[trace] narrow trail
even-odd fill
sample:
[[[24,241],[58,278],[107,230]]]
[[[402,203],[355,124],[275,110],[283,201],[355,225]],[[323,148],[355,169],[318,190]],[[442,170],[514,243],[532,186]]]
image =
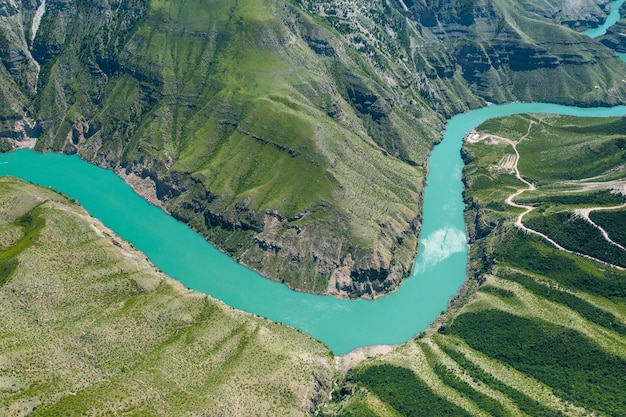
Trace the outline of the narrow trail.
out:
[[[598,225],[592,220],[590,218],[590,213],[594,211],[604,211],[621,209],[622,208],[626,208],[626,203],[618,206],[606,207],[596,207],[581,209],[576,209],[574,213],[585,220],[600,231],[606,240],[613,245],[625,251],[626,251],[626,247],[625,247],[611,239],[605,229]]]
[[[559,250],[568,253],[583,257],[602,264],[626,272],[626,268],[616,265],[610,263],[583,253],[578,252],[567,249],[562,246],[545,234],[524,225],[523,220],[524,216],[533,211],[536,207],[516,203],[514,199],[526,191],[537,190],[536,186],[522,177],[519,171],[518,165],[520,158],[517,146],[520,142],[528,136],[532,127],[535,122],[531,119],[526,133],[516,141],[504,137],[488,134],[482,135],[476,140],[472,142],[478,142],[488,137],[493,138],[511,145],[515,153],[515,157],[513,161],[513,168],[517,179],[525,184],[527,188],[520,188],[506,198],[505,203],[512,207],[525,209],[517,218],[514,224],[520,229],[528,233],[536,235],[542,238],[550,243]],[[581,210],[588,210],[586,219],[600,230],[608,241],[625,250],[625,248],[611,240],[603,229],[593,223],[588,216],[591,211],[616,209],[626,207],[626,203],[622,205],[611,207],[595,207]]]

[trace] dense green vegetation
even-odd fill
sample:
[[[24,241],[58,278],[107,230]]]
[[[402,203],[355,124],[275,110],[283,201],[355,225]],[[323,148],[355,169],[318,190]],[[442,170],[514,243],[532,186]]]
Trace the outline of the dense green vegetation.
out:
[[[367,388],[385,402],[389,404],[402,415],[409,417],[426,416],[464,416],[469,415],[458,407],[452,404],[433,392],[428,386],[411,371],[405,368],[385,364],[373,366],[357,371],[354,377],[357,383]]]
[[[600,175],[607,175],[610,168],[622,166],[626,158],[626,150],[622,145],[625,121],[622,117],[604,121],[597,119],[587,119],[583,122],[578,121],[574,118],[564,118],[557,127],[548,123],[540,123],[532,131],[528,138],[520,143],[518,150],[526,156],[520,160],[519,169],[528,178],[539,185],[557,181],[586,179]],[[614,173],[617,178],[623,175],[623,169]],[[563,152],[563,146],[568,146],[571,152]]]
[[[610,230],[610,238],[623,246],[626,246],[626,210],[616,210],[614,211],[595,211],[590,214],[590,219],[606,230]]]
[[[603,268],[592,267],[585,261],[578,258],[574,255],[565,255],[558,250],[548,246],[538,238],[519,233],[515,236],[511,236],[493,253],[496,259],[523,271],[530,271],[548,277],[565,288],[572,290],[579,290],[617,301],[626,299],[626,286],[623,285],[624,275],[612,269],[607,270]]]
[[[465,372],[475,380],[480,381],[501,392],[514,401],[521,411],[531,416],[559,417],[564,414],[544,406],[538,402],[533,400],[523,393],[513,388],[487,373],[474,363],[466,358],[460,353],[443,345],[442,350],[461,366]],[[487,404],[491,404],[490,400]]]
[[[524,287],[538,296],[557,303],[563,304],[580,314],[584,318],[602,326],[622,334],[626,336],[626,325],[614,314],[595,306],[589,302],[565,290],[554,285],[552,281],[545,281],[541,282],[526,274],[513,271],[508,272],[502,269],[500,275],[505,279],[513,281],[522,284]],[[480,291],[495,293],[501,298],[515,296],[512,292],[496,287],[484,286]],[[489,291],[492,287],[495,291]]]
[[[589,192],[577,192],[567,193],[556,191],[552,195],[549,191],[544,193],[534,192],[527,192],[515,199],[520,203],[531,203],[540,201],[544,204],[549,204],[585,206],[609,206],[618,205],[626,202],[626,196],[606,190],[601,191]]]
[[[465,395],[471,400],[492,416],[507,416],[508,414],[505,408],[496,400],[486,395],[481,393],[473,388],[467,383],[462,380],[455,372],[436,362],[436,358],[432,357],[433,364],[433,369],[435,373],[441,380],[445,384]]]
[[[483,310],[479,312],[462,314],[449,327],[451,334],[457,334],[473,348],[485,354],[543,382],[554,389],[556,394],[577,404],[612,415],[622,415],[626,413],[626,399],[623,395],[623,389],[626,385],[625,360],[609,354],[575,331],[538,320],[531,320],[496,310]]]
[[[621,266],[626,267],[626,252],[622,249],[612,244],[606,240],[598,229],[585,220],[567,212],[560,212],[549,215],[530,216],[525,220],[525,224],[532,229],[539,231],[549,236],[565,248],[573,251],[586,254],[609,263]]]

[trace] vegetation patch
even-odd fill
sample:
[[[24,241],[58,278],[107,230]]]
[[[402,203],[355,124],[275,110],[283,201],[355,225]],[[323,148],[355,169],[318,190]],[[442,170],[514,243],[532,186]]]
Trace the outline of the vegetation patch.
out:
[[[577,312],[586,319],[606,328],[617,332],[626,336],[626,325],[620,321],[620,319],[610,312],[599,308],[573,294],[547,282],[542,283],[536,279],[528,275],[506,270],[498,269],[498,276],[521,284],[527,289],[538,296],[564,305]],[[489,287],[482,287],[481,291],[488,290]]]
[[[558,417],[563,415],[562,413],[545,406],[532,399],[522,392],[513,388],[496,378],[482,370],[480,367],[469,360],[461,353],[444,345],[440,345],[443,351],[457,362],[462,368],[466,372],[474,379],[481,381],[493,389],[500,391],[513,401],[522,411],[532,416]]]
[[[530,216],[524,220],[525,224],[529,227],[545,234],[567,249],[580,253],[585,254],[615,265],[626,267],[626,251],[612,244],[606,240],[598,229],[584,219],[578,217],[571,213],[563,212],[538,216]]]
[[[415,416],[469,416],[464,410],[442,398],[435,393],[409,369],[387,364],[366,367],[355,372],[354,378],[356,382],[374,393],[383,401],[387,403],[403,415],[408,417]]]
[[[18,256],[25,250],[32,245],[38,240],[40,230],[45,226],[45,220],[41,216],[37,206],[20,217],[12,224],[22,229],[22,237],[11,246],[0,252],[0,288],[10,280],[18,266]]]
[[[509,414],[500,402],[490,397],[475,390],[467,383],[460,379],[455,372],[440,364],[436,364],[433,369],[442,382],[447,385],[466,396],[484,410],[491,416],[507,416]]]
[[[568,289],[579,290],[617,301],[626,300],[626,288],[624,284],[625,274],[613,269],[602,268],[592,262],[573,255],[564,254],[558,250],[546,245],[540,238],[521,232],[509,234],[503,243],[497,247],[494,253],[494,257],[518,269],[538,274],[547,277]]]
[[[609,236],[611,239],[625,247],[626,247],[626,210],[610,210],[602,211],[600,210],[591,212],[590,215],[591,220],[608,231],[610,231]]]
[[[522,318],[497,310],[482,310],[484,311],[463,314],[456,318],[449,328],[450,332],[463,338],[471,347],[515,368],[545,383],[554,389],[556,393],[574,403],[612,415],[621,415],[626,413],[626,400],[621,394],[626,383],[626,361],[609,354],[575,331],[543,322]]]

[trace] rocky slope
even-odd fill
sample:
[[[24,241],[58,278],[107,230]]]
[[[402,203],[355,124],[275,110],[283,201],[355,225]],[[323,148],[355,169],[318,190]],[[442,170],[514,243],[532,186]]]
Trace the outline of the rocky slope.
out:
[[[610,50],[561,24],[602,18],[606,2],[587,1],[556,7],[548,2],[444,1],[411,2],[379,1],[371,2],[254,0],[175,3],[145,0],[76,2],[47,0],[40,24],[33,24],[42,2],[9,2],[2,11],[0,84],[4,137],[38,136],[37,149],[78,153],[85,159],[115,170],[142,194],[187,223],[237,260],[296,289],[350,296],[374,296],[394,289],[411,270],[420,224],[420,203],[427,155],[442,128],[444,117],[491,102],[535,100],[587,105],[614,104],[626,92],[621,82],[624,66]]]

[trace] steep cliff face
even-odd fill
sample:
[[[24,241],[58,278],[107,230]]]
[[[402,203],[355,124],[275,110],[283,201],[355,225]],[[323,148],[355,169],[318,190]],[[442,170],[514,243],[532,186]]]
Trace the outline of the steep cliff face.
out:
[[[336,2],[266,0],[214,1],[209,7],[200,0],[177,3],[143,0],[90,2],[49,0],[45,3],[8,3],[1,11],[3,22],[0,54],[4,120],[28,120],[39,138],[36,149],[73,153],[115,171],[151,201],[186,222],[231,256],[266,275],[301,290],[352,296],[374,296],[394,289],[412,267],[420,225],[420,205],[427,154],[438,138],[445,117],[492,101],[535,100],[593,105],[616,103],[625,92],[621,81],[624,65],[607,49],[562,25],[566,10],[538,1],[521,4],[490,1],[370,2]],[[603,14],[602,2],[588,1],[589,11],[568,12],[585,19]],[[8,121],[4,130],[17,130]]]
[[[15,0],[0,3],[0,146],[4,148],[11,147],[9,140],[23,139],[26,135],[22,126],[32,126],[29,110],[30,98],[35,94],[36,75],[38,71],[37,63],[31,58],[25,36],[24,16],[27,12],[28,3],[23,6]]]

